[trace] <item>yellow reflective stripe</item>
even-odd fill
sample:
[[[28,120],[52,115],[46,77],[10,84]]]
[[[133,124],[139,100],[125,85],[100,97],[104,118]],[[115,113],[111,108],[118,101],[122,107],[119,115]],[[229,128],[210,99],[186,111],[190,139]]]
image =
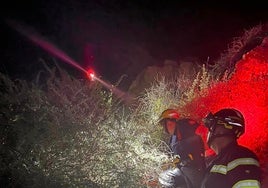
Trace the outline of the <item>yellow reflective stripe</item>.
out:
[[[228,173],[227,172],[227,167],[223,165],[215,165],[211,168],[210,172],[214,172],[224,174]]]
[[[238,158],[240,159],[236,159],[228,163],[227,166],[223,165],[215,165],[211,168],[210,172],[214,172],[222,174],[227,174],[227,172],[235,168],[240,165],[254,165],[259,166],[259,162],[255,159],[251,158]]]
[[[228,172],[229,171],[235,168],[240,165],[254,165],[259,166],[259,162],[255,159],[251,158],[238,158],[240,159],[236,159],[228,163],[227,168]]]
[[[231,187],[233,188],[260,188],[260,182],[256,180],[243,180],[238,182],[233,186]]]

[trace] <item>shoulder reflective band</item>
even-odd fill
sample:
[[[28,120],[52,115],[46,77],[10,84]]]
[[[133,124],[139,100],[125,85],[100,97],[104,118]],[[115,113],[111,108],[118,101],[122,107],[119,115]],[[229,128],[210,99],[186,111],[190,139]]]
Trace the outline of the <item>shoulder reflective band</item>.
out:
[[[260,187],[260,182],[256,180],[243,180],[238,182],[233,186],[231,187],[233,188],[260,188],[261,186]]]
[[[258,161],[256,159],[250,158],[241,158],[234,160],[228,163],[227,167],[228,171],[229,171],[237,167],[237,166],[244,165],[251,165],[260,166]]]
[[[215,165],[211,168],[210,172],[213,172],[223,174],[227,174],[227,172],[237,167],[237,166],[244,165],[252,165],[259,166],[259,162],[255,159],[251,158],[238,158],[240,159],[236,159],[228,163],[227,166],[223,165]]]

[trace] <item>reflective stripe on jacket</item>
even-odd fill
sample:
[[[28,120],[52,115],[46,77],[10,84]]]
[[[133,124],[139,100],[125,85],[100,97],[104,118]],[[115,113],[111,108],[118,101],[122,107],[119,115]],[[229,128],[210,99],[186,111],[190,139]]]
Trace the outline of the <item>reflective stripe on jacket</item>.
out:
[[[260,174],[261,172],[257,156],[251,151],[243,146],[239,146],[236,142],[230,144],[216,156],[214,160],[211,161],[207,168],[206,173],[204,179],[202,183],[202,188],[260,188]]]

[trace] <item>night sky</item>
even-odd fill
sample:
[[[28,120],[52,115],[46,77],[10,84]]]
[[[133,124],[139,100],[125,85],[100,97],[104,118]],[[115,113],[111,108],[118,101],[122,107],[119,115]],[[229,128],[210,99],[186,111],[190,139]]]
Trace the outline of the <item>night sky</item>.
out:
[[[128,85],[134,77],[147,66],[156,64],[161,66],[165,60],[173,60],[178,62],[183,59],[192,58],[204,63],[208,58],[211,63],[218,58],[227,48],[233,38],[241,36],[244,30],[268,21],[268,12],[262,4],[256,1],[254,5],[245,4],[242,0],[235,3],[213,3],[206,1],[167,1],[138,0],[134,1],[112,0],[107,1],[101,0],[63,0],[29,1],[11,1],[1,7],[1,52],[2,56],[1,60],[0,71],[14,78],[33,79],[43,66],[39,59],[52,62],[53,56],[7,25],[6,20],[15,20],[29,27],[63,51],[77,62],[84,68],[93,67],[101,77],[111,82],[116,82],[119,77],[124,74],[128,75]],[[83,77],[82,73],[71,66],[55,58],[59,64],[77,77]]]

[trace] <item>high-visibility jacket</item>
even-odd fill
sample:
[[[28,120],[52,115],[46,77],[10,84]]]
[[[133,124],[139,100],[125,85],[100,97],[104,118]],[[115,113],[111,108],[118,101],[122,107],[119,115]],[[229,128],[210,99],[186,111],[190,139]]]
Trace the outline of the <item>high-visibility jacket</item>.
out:
[[[202,184],[201,188],[260,188],[261,169],[260,168],[259,161],[257,157],[254,152],[245,147],[238,145],[236,141],[231,143],[225,148],[208,164]]]

